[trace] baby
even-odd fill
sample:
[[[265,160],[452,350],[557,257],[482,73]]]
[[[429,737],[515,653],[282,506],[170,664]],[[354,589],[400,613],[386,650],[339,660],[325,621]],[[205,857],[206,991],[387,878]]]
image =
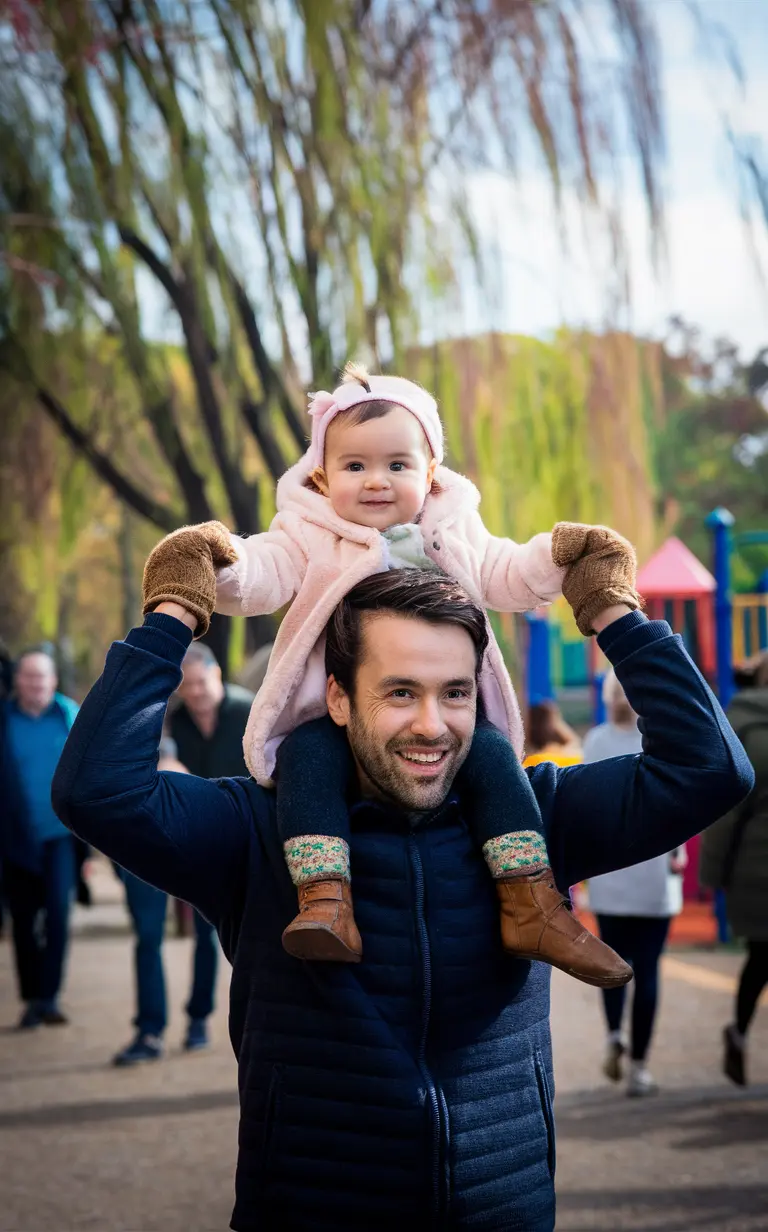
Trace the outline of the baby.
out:
[[[479,493],[467,479],[443,466],[443,431],[435,400],[419,386],[403,378],[370,375],[351,364],[334,393],[319,392],[310,399],[312,433],[309,451],[278,483],[276,516],[268,532],[219,545],[218,560],[237,558],[218,572],[216,610],[230,615],[271,613],[293,601],[279,628],[266,678],[250,714],[244,742],[246,762],[260,784],[276,783],[278,824],[290,875],[298,893],[299,912],[283,933],[283,946],[295,958],[360,962],[363,946],[354,920],[350,870],[347,788],[352,762],[345,734],[327,717],[323,630],[339,601],[362,579],[392,567],[438,570],[456,579],[480,605],[501,611],[526,611],[550,602],[560,594],[564,570],[553,563],[551,534],[539,534],[524,546],[489,534],[478,513]],[[524,735],[514,691],[499,648],[489,628],[490,642],[480,674],[478,723],[470,751],[456,781],[473,831],[499,893],[503,947],[517,957],[542,959],[593,985],[612,987],[627,982],[632,972],[616,954],[580,926],[552,879],[537,801],[520,763]],[[179,535],[227,533],[217,523],[175,532]],[[322,774],[307,776],[307,766],[323,766]]]

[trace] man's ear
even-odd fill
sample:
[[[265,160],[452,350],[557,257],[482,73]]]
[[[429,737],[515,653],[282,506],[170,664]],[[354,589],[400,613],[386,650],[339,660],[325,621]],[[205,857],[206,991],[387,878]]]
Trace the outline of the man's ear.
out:
[[[337,681],[333,675],[328,677],[326,689],[326,698],[329,715],[335,724],[341,727],[346,727],[349,721],[350,709],[350,702],[347,693]]]
[[[311,473],[309,478],[316,488],[326,497],[329,495],[329,487],[327,477],[324,468],[318,465]]]

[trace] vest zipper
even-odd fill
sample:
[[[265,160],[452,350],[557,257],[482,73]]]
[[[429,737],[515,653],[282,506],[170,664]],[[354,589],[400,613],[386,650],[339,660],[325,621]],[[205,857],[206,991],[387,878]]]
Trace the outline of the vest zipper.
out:
[[[431,960],[425,916],[425,899],[423,867],[415,835],[411,833],[409,840],[411,859],[415,882],[418,932],[421,953],[423,984],[424,989],[422,1031],[419,1045],[418,1062],[427,1090],[430,1105],[432,1128],[432,1145],[431,1180],[435,1222],[440,1218],[440,1177],[442,1128],[439,1097],[437,1087],[426,1062],[426,1049],[431,1010],[432,987]]]

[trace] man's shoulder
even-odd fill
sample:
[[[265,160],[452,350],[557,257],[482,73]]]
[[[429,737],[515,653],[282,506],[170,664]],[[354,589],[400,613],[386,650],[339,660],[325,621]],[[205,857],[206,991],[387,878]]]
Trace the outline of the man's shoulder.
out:
[[[237,684],[227,683],[225,686],[225,694],[228,703],[232,706],[249,710],[254,700],[255,695],[250,691],[242,686]]]
[[[79,710],[79,705],[75,700],[64,694],[56,692],[53,700],[63,714],[69,725],[73,722]]]

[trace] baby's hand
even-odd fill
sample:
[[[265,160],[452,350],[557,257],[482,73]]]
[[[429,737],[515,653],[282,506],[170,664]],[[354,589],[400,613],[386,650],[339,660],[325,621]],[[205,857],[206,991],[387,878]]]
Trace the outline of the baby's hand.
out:
[[[564,596],[572,606],[579,629],[585,637],[594,632],[593,622],[604,609],[623,605],[632,610],[642,607],[642,600],[636,590],[637,563],[634,547],[618,533],[606,527],[561,522],[554,527],[552,538],[552,557],[555,565],[567,568],[562,587]]]
[[[178,603],[198,619],[196,636],[201,637],[208,631],[216,597],[216,569],[235,563],[237,556],[226,528],[216,520],[194,526],[184,527],[167,536],[152,551],[146,562],[143,581],[143,610],[145,614],[164,602]]]

